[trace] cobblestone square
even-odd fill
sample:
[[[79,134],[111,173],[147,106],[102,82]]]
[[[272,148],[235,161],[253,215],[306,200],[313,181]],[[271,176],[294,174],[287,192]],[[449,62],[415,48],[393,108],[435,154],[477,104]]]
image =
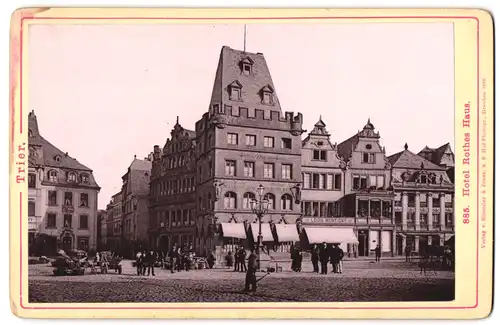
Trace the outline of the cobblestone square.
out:
[[[398,261],[383,261],[379,263],[373,263],[369,261],[345,261],[343,274],[335,274],[321,275],[313,273],[309,264],[305,262],[303,272],[297,273],[291,271],[284,265],[283,272],[272,273],[259,282],[257,292],[253,294],[243,293],[245,274],[223,269],[185,271],[173,274],[166,270],[156,269],[155,276],[136,276],[131,261],[123,261],[123,274],[90,275],[88,271],[84,276],[68,276],[56,277],[51,275],[52,269],[44,265],[30,265],[29,286],[29,302],[51,302],[55,303],[84,302],[320,302],[365,301],[448,301],[454,299],[454,273],[447,271],[439,271],[434,275],[422,275],[415,264]]]

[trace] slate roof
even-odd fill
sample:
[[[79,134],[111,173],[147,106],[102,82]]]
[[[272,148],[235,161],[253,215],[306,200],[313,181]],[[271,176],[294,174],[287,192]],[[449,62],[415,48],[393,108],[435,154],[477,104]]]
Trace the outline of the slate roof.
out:
[[[76,172],[86,172],[88,176],[88,183],[79,183],[78,186],[85,187],[100,188],[95,179],[92,170],[58,148],[46,139],[40,134],[37,119],[33,110],[28,116],[28,131],[29,135],[28,140],[28,145],[40,148],[41,147],[42,154],[35,157],[29,157],[28,159],[29,167],[38,167],[59,168],[62,170],[72,170]]]
[[[58,168],[79,170],[83,171],[92,172],[92,170],[55,146],[40,134],[36,117],[33,111],[29,113],[28,120],[28,124],[30,136],[27,142],[31,145],[37,145],[42,147],[43,153],[43,160],[38,162],[36,158],[29,160],[31,163],[45,166]],[[61,159],[56,160],[56,155]]]
[[[266,111],[281,111],[281,107],[278,99],[276,95],[276,88],[273,83],[270,72],[263,54],[246,52],[233,49],[227,46],[222,46],[212,92],[211,103],[217,103],[230,105],[235,102],[230,100],[228,86],[237,81],[241,87],[241,97],[243,103],[249,107]],[[271,90],[274,94],[274,105],[262,104],[262,94],[260,93],[265,89]],[[251,64],[251,71],[250,75],[245,75],[242,71],[242,63]]]
[[[127,183],[128,187],[125,191],[125,195],[131,194],[136,195],[147,195],[149,192],[149,187],[152,165],[152,161],[137,159],[136,156],[129,167],[127,173],[123,176],[124,179],[129,178]]]
[[[389,162],[393,168],[408,169],[423,169],[430,170],[445,170],[445,168],[439,166],[406,149],[402,151],[392,155],[387,158]]]
[[[432,153],[431,157],[431,161],[436,164],[440,164],[443,156],[446,151],[450,146],[450,145],[451,144],[447,143],[437,148],[430,148],[427,146],[419,152],[419,155],[423,154],[424,155],[427,153]],[[452,152],[453,157],[453,161],[455,157],[453,153]]]

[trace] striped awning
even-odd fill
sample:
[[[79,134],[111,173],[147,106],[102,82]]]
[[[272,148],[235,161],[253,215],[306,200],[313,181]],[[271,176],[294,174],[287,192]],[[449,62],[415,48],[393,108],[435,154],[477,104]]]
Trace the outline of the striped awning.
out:
[[[296,225],[280,224],[276,224],[275,227],[278,239],[278,242],[298,242],[300,241]]]
[[[271,231],[270,224],[268,223],[262,223],[262,229],[261,227],[262,233],[262,241],[265,242],[270,242],[274,241],[274,238]],[[254,242],[258,242],[259,228],[259,224],[257,223],[251,223],[252,237],[253,235]]]

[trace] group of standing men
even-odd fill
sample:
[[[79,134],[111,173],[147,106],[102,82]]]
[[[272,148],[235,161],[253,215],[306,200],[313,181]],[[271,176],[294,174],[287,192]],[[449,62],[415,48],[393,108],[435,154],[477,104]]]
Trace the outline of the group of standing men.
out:
[[[140,275],[145,276],[146,274],[146,269],[147,271],[147,276],[151,276],[149,275],[155,276],[154,268],[158,258],[157,253],[153,251],[148,252],[144,251],[136,253],[136,261],[137,275]]]
[[[329,261],[333,267],[332,273],[342,273],[342,260],[344,256],[344,253],[337,243],[332,246],[324,242],[320,245],[314,245],[313,249],[311,253],[311,261],[313,265],[313,269],[315,273],[326,274],[328,273],[328,265]],[[321,273],[319,267],[321,265]]]

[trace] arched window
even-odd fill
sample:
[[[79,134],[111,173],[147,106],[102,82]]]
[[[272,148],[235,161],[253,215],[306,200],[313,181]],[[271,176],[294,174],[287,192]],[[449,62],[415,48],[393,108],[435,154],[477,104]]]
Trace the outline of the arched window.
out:
[[[264,196],[264,200],[265,199],[269,202],[268,207],[269,210],[274,210],[276,208],[275,205],[275,197],[272,193],[268,193]]]
[[[281,197],[282,209],[283,210],[291,211],[292,209],[292,196],[289,194],[285,194]]]
[[[82,174],[81,177],[81,181],[84,183],[88,183],[89,181],[89,176],[86,174]]]
[[[244,194],[243,199],[243,209],[251,209],[251,203],[254,199],[255,201],[255,196],[253,193],[249,192],[248,192]]]
[[[57,171],[55,170],[50,170],[48,173],[48,175],[49,181],[54,182],[58,181],[57,180]]]
[[[76,174],[72,172],[70,172],[69,174],[68,172],[67,180],[70,182],[75,182],[76,180]]]
[[[225,209],[235,209],[237,208],[236,195],[234,192],[226,192],[224,198],[224,205]]]

